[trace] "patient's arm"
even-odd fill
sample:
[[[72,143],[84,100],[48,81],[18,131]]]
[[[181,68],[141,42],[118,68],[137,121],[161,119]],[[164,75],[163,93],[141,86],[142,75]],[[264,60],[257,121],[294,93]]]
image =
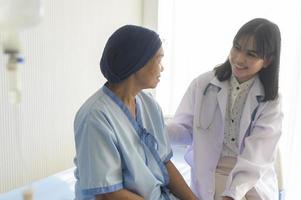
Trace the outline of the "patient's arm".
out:
[[[170,180],[168,187],[173,194],[180,199],[187,200],[197,200],[197,198],[193,193],[189,187],[186,183],[184,179],[180,173],[171,161],[169,161],[166,163],[166,167],[169,174]]]
[[[96,196],[96,200],[113,200],[111,199],[118,200],[142,200],[144,199],[140,196],[130,191],[125,189],[122,189],[115,192],[108,193]]]

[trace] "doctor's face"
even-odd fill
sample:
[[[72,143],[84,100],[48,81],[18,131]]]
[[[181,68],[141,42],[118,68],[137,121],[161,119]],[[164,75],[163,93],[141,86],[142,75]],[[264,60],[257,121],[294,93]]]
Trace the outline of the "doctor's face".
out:
[[[244,36],[234,43],[230,52],[229,59],[229,61],[231,65],[232,73],[237,79],[240,83],[244,82],[252,78],[263,68],[267,67],[268,63],[266,59],[260,58],[256,50],[256,42],[253,37],[249,36]]]
[[[153,58],[148,61],[147,64],[135,73],[134,76],[136,80],[136,82],[140,87],[144,89],[149,88],[155,88],[159,82],[160,80],[161,73],[164,69],[161,63],[162,57],[163,59],[164,53],[162,47],[160,47],[160,48],[153,57]]]

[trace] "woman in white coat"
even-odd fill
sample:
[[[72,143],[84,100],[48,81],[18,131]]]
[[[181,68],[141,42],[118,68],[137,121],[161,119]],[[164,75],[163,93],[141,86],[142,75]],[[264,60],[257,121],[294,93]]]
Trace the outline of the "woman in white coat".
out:
[[[233,44],[228,59],[212,71],[205,73],[194,79],[185,94],[173,118],[168,125],[169,136],[174,144],[185,144],[190,145],[185,156],[186,160],[191,167],[191,186],[196,195],[202,200],[239,200],[243,199],[252,200],[278,200],[277,180],[274,165],[276,150],[281,133],[282,115],[278,90],[278,81],[280,57],[280,47],[281,39],[279,29],[277,25],[265,19],[256,18],[243,25],[234,37]]]

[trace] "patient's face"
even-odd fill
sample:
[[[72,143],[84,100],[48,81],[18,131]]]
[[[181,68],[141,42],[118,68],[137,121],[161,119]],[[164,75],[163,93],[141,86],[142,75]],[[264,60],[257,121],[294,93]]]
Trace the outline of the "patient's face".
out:
[[[134,74],[134,78],[135,78],[137,85],[138,83],[140,87],[144,89],[149,88],[154,88],[156,87],[160,80],[161,73],[164,69],[161,63],[162,57],[163,59],[164,53],[162,46],[156,53],[153,57],[153,58],[148,61],[147,64]]]

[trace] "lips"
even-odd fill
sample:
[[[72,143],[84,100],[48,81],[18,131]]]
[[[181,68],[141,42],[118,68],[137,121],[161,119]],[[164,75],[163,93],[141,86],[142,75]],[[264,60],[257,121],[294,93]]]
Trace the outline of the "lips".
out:
[[[238,65],[234,65],[234,67],[236,70],[240,70],[247,69],[247,67],[245,67]]]

